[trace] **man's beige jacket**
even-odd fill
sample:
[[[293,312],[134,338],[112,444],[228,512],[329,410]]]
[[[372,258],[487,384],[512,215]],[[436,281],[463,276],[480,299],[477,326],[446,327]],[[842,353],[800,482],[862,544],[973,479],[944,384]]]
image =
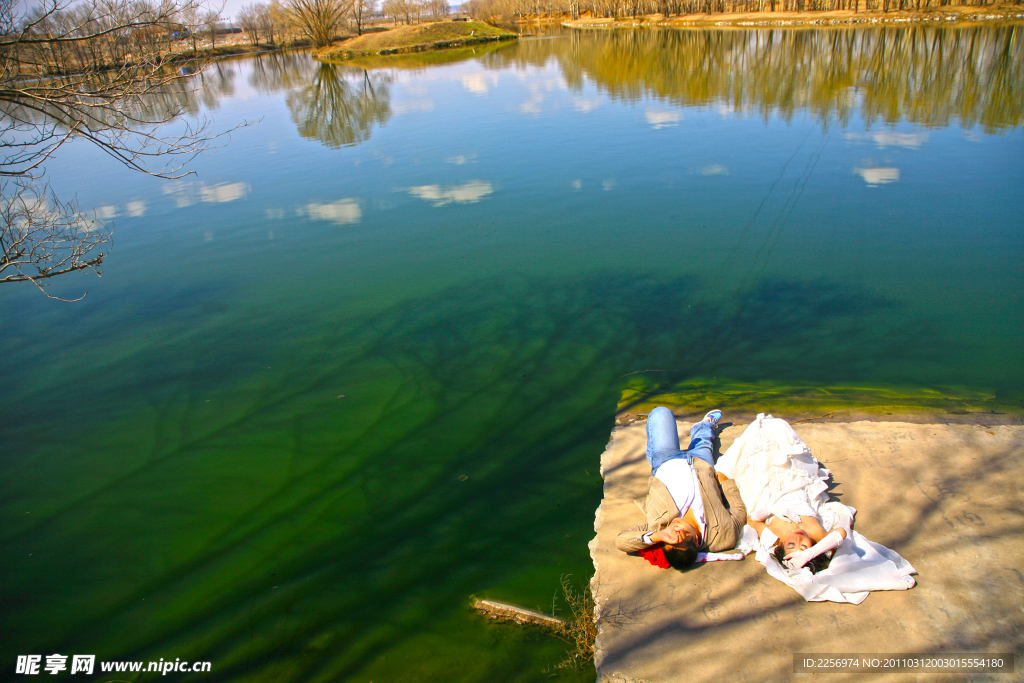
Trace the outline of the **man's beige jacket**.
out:
[[[702,540],[701,551],[720,552],[735,548],[742,534],[742,529],[746,521],[746,509],[735,482],[731,479],[719,484],[713,467],[699,458],[693,458],[692,465],[696,473],[701,497],[703,501],[707,528]],[[642,538],[648,532],[654,533],[663,529],[675,518],[679,516],[679,511],[666,485],[652,475],[648,482],[649,489],[644,508],[648,522],[618,533],[616,544],[619,549],[625,552],[635,552],[647,547]]]

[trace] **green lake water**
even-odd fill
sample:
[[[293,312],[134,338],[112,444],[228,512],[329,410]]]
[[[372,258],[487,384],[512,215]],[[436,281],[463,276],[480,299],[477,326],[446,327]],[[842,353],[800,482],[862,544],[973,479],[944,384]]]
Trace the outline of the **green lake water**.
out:
[[[213,662],[210,675],[169,674],[168,681],[592,681],[594,672],[556,670],[566,646],[542,632],[488,622],[467,608],[472,594],[550,611],[562,574],[582,586],[593,572],[587,547],[601,493],[599,462],[620,403],[667,392],[692,397],[695,413],[724,397],[783,416],[794,405],[927,407],[1018,422],[1024,405],[1024,33],[1021,26],[855,30],[603,31],[567,33],[455,53],[321,65],[302,53],[220,61],[203,74],[197,94],[169,93],[148,103],[155,109],[182,105],[222,130],[252,120],[175,182],[131,174],[83,143],[67,145],[47,170],[54,190],[115,224],[115,245],[101,278],[79,273],[52,282],[52,294],[88,297],[73,305],[49,300],[27,285],[0,290],[3,393],[0,462],[4,680],[19,654],[95,654],[98,660],[201,660]]]

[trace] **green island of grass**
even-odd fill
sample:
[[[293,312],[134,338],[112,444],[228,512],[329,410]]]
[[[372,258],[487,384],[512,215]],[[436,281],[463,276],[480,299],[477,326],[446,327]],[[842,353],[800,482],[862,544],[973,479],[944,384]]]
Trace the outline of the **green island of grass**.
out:
[[[403,26],[387,31],[368,34],[314,51],[314,57],[321,60],[344,59],[356,56],[379,55],[447,49],[516,38],[518,34],[478,22],[461,22],[446,21],[410,26]]]

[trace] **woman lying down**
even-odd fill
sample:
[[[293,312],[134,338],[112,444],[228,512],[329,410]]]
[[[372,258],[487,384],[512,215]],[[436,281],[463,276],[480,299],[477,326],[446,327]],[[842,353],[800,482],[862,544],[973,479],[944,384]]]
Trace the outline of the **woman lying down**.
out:
[[[763,548],[771,548],[771,553],[781,565],[793,571],[805,566],[814,574],[826,569],[829,565],[835,549],[841,546],[844,540],[852,534],[852,524],[855,510],[839,503],[825,503],[822,507],[835,507],[829,524],[830,532],[826,530],[815,509],[811,507],[802,491],[797,491],[784,496],[769,508],[762,508],[750,514],[748,523],[758,535],[759,543]]]
[[[769,574],[790,586],[809,601],[862,602],[871,590],[905,590],[915,586],[914,568],[894,551],[872,542],[852,529],[856,509],[828,499],[827,480],[829,473],[811,454],[807,446],[785,421],[761,414],[717,461],[715,469],[735,481],[749,514],[739,545],[743,552],[752,552]]]

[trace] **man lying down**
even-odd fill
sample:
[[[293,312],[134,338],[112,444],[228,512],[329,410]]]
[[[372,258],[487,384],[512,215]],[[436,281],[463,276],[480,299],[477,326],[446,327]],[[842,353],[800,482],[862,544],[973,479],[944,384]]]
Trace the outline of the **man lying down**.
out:
[[[811,454],[807,447],[786,421],[761,414],[719,459],[713,474],[717,487],[711,487],[705,463],[712,462],[712,441],[722,412],[713,410],[691,429],[691,443],[687,451],[679,451],[675,419],[667,407],[653,409],[647,423],[647,455],[652,467],[646,510],[648,523],[620,533],[616,542],[620,550],[639,553],[654,565],[684,569],[697,560],[699,550],[720,551],[730,549],[731,531],[735,529],[735,544],[742,553],[755,552],[755,557],[771,574],[810,601],[862,602],[872,590],[905,590],[915,586],[914,568],[896,553],[863,537],[852,529],[856,509],[828,499],[827,480],[829,473]],[[693,493],[682,484],[684,464],[667,465],[675,460],[690,464]],[[712,552],[700,559],[739,559],[742,555],[722,556]],[[716,511],[711,521],[703,514],[706,507]],[[701,537],[702,530],[713,532]]]
[[[713,457],[714,440],[721,411],[713,410],[691,428],[691,442],[686,450],[681,451],[675,417],[667,408],[659,407],[650,412],[647,422],[647,444],[646,453],[652,472],[648,482],[648,494],[643,508],[648,522],[620,532],[616,541],[617,548],[625,552],[637,552],[651,563],[666,568],[686,569],[696,561],[700,551],[716,552],[735,548],[741,536],[746,514],[743,500],[735,483],[715,471]]]

